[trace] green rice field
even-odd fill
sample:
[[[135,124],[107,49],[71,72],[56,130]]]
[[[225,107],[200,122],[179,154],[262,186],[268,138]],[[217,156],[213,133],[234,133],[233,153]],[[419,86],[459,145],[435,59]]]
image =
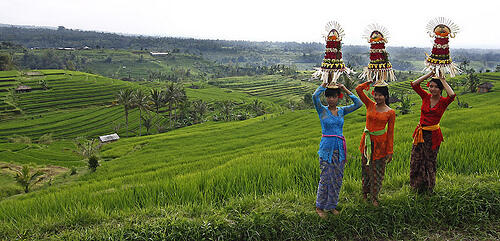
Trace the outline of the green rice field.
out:
[[[361,158],[358,148],[365,121],[364,107],[346,116],[344,127],[348,153],[339,203],[340,215],[321,220],[313,210],[319,177],[318,149],[321,136],[321,127],[315,110],[288,111],[268,114],[243,121],[223,122],[208,122],[179,129],[163,134],[126,138],[104,145],[101,154],[101,164],[94,173],[81,171],[71,178],[62,177],[49,186],[40,187],[31,193],[0,197],[0,239],[87,240],[333,240],[341,239],[354,240],[496,240],[500,239],[500,129],[499,98],[500,73],[480,74],[480,79],[492,81],[495,86],[490,93],[471,93],[458,96],[461,101],[468,102],[471,108],[460,108],[455,100],[449,107],[440,122],[445,141],[441,144],[438,160],[437,182],[434,195],[418,195],[411,191],[409,185],[409,165],[413,131],[419,120],[420,99],[413,93],[411,99],[415,103],[410,114],[402,115],[397,111],[393,162],[388,164],[380,197],[381,207],[375,208],[361,200]],[[56,136],[72,136],[71,129],[81,133],[92,132],[91,128],[77,127],[76,122],[89,122],[91,113],[121,117],[117,106],[101,109],[86,108],[76,111],[54,110],[54,118],[45,125],[44,119],[27,121],[26,133],[21,131],[22,125],[2,120],[0,133],[6,137],[15,133],[36,136],[51,129],[58,130]],[[86,166],[75,154],[70,154],[70,144],[63,141],[57,141],[47,146],[36,146],[32,144],[0,143],[0,156],[7,152],[31,156],[35,165]],[[235,83],[245,83],[243,77],[216,80],[223,90],[229,89],[256,96],[268,96],[259,85],[266,86],[264,78],[248,77],[248,86]],[[62,123],[65,115],[69,116],[67,131]],[[0,175],[0,184],[9,182]],[[271,98],[290,98],[284,95]],[[45,131],[40,130],[41,126],[47,126]],[[218,99],[226,92],[221,91]]]

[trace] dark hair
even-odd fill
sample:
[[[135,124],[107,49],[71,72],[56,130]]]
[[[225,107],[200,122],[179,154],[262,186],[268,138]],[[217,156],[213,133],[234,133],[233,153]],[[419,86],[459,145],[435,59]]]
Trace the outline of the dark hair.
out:
[[[444,87],[440,79],[435,77],[434,77],[429,81],[431,82],[435,82],[440,90],[442,91],[444,88]]]
[[[388,107],[389,105],[389,97],[390,99],[389,94],[388,87],[386,86],[377,86],[374,88],[374,92],[377,92],[385,96],[385,103]]]
[[[333,96],[331,97],[339,96],[340,94],[340,88],[327,88],[325,92],[325,97],[328,97]]]

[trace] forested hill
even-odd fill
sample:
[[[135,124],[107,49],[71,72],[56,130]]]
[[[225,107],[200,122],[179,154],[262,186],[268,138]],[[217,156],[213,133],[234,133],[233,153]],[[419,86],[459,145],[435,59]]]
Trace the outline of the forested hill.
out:
[[[186,38],[141,36],[66,29],[62,26],[56,29],[48,28],[25,27],[4,25],[0,24],[0,42],[8,42],[21,45],[26,48],[55,48],[66,47],[81,48],[86,46],[91,48],[138,49],[145,49],[153,51],[168,51],[202,55],[206,58],[225,64],[235,64],[268,65],[280,64],[295,65],[302,69],[307,69],[321,63],[324,51],[324,44],[319,42],[304,43],[290,42],[263,42],[216,40],[209,40]],[[500,49],[495,50],[475,49],[452,49],[452,56],[456,63],[469,60],[477,70],[482,72],[495,69],[500,62]],[[401,47],[388,47],[394,68],[398,70],[420,70],[425,57],[424,53],[429,53],[431,47],[429,43],[429,48]],[[343,45],[344,61],[353,66],[365,66],[368,61],[368,45],[362,46]]]

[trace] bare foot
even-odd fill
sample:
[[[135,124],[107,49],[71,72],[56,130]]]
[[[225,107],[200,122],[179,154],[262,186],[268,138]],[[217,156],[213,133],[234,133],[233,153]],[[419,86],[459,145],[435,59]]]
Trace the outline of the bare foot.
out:
[[[340,214],[338,210],[334,209],[331,209],[333,210],[329,210],[333,213],[331,214],[338,215]]]
[[[372,203],[374,205],[372,206],[379,207],[379,205],[378,201],[374,199]]]
[[[325,219],[327,218],[327,213],[321,209],[317,208],[316,207],[316,212],[319,216],[320,218]]]

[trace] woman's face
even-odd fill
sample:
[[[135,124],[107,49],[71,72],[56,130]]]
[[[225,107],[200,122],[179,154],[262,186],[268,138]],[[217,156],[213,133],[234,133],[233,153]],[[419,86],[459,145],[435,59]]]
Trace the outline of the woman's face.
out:
[[[385,99],[386,99],[384,95],[383,94],[376,91],[374,91],[374,96],[373,96],[376,103],[379,104],[385,104]]]
[[[335,96],[328,96],[327,95],[326,100],[329,106],[336,106],[338,102],[338,95],[333,95]]]
[[[429,84],[429,89],[428,89],[431,94],[431,95],[436,96],[441,95],[441,91],[438,86],[438,84],[432,81]]]

